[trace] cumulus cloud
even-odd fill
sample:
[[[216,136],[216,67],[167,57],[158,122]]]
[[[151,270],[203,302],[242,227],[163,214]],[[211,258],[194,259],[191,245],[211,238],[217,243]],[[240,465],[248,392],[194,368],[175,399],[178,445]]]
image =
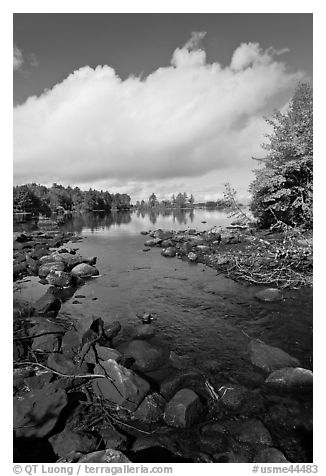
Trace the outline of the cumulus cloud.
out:
[[[207,177],[229,169],[253,168],[249,158],[257,153],[265,126],[261,117],[280,94],[291,95],[295,83],[302,77],[302,73],[290,73],[271,50],[264,50],[256,43],[241,44],[234,52],[230,64],[223,66],[217,62],[207,64],[205,51],[199,48],[204,32],[194,32],[187,43],[173,52],[170,66],[159,68],[145,78],[132,77],[122,80],[110,66],[84,67],[74,72],[62,82],[38,97],[31,97],[23,104],[14,108],[14,171],[16,183],[35,181],[42,183],[58,182],[75,184],[110,183],[117,181],[121,184],[151,184],[159,181],[163,188],[166,182],[180,178],[181,184],[199,176]]]
[[[15,44],[13,47],[13,70],[15,71],[19,70],[22,66],[24,61],[22,52]]]

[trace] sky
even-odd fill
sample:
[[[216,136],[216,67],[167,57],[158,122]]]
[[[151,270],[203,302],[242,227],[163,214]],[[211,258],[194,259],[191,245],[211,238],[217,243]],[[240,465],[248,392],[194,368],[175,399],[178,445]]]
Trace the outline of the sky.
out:
[[[213,200],[222,195],[225,183],[229,181],[241,197],[247,197],[249,184],[254,178],[252,170],[258,165],[251,158],[265,156],[261,146],[269,129],[264,117],[272,114],[274,109],[285,111],[297,83],[312,80],[312,14],[90,14],[14,14],[13,80],[14,90],[14,184],[34,182],[50,185],[55,182],[87,189],[94,188],[130,194],[133,201],[145,199],[154,191],[160,200],[179,192],[192,193],[197,201]]]

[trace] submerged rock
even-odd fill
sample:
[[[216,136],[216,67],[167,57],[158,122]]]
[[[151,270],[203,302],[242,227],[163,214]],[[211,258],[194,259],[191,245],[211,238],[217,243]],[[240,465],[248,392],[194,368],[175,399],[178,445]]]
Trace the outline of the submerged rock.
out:
[[[106,361],[95,367],[94,373],[106,375],[109,378],[99,378],[92,381],[94,392],[98,395],[127,409],[134,411],[138,406],[150,389],[150,384],[131,370],[127,369],[111,359]]]
[[[78,277],[85,278],[99,275],[99,272],[97,268],[86,263],[81,263],[72,268],[71,273],[73,275]]]
[[[168,353],[164,349],[155,346],[143,340],[138,339],[130,342],[123,350],[125,355],[135,358],[135,368],[136,368],[142,371],[148,371],[156,369],[161,367],[167,364],[168,360]]]
[[[246,399],[248,395],[248,391],[245,387],[234,385],[228,385],[220,392],[222,395],[221,400],[226,407],[231,410],[239,410]]]
[[[170,426],[184,428],[190,427],[199,420],[202,414],[203,407],[197,394],[192,390],[185,388],[178,391],[170,401],[166,405],[164,413],[164,421]]]
[[[252,340],[249,344],[248,348],[250,353],[250,359],[253,365],[269,373],[275,370],[281,369],[287,367],[299,367],[300,363],[297,359],[288,354],[284,351],[276,347],[270,346],[260,341]]]
[[[278,289],[274,288],[267,288],[256,293],[255,296],[258,299],[265,302],[271,302],[278,301],[282,299],[282,294]]]
[[[136,327],[133,332],[133,337],[136,339],[140,339],[145,340],[154,337],[155,333],[153,326],[149,324],[144,324]]]
[[[287,390],[308,390],[312,389],[313,383],[313,374],[310,370],[298,367],[294,368],[283,368],[275,371],[271,373],[268,377],[265,382],[269,386],[275,388]]]

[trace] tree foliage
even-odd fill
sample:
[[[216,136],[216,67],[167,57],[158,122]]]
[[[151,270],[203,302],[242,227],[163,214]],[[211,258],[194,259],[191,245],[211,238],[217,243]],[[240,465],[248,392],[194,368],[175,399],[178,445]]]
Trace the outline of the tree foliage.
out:
[[[66,210],[73,211],[87,211],[100,210],[109,211],[112,209],[130,209],[130,196],[126,194],[111,194],[107,191],[101,191],[90,189],[87,191],[83,191],[78,188],[66,187],[55,183],[49,188],[45,186],[33,183],[30,184],[15,186],[13,190],[14,199],[13,203],[15,212],[31,212],[35,214],[48,214],[55,211],[60,207]]]
[[[265,119],[272,128],[272,133],[268,135],[269,143],[263,144],[263,148],[267,151],[267,155],[259,160],[262,166],[255,171],[256,178],[249,188],[252,194],[251,210],[262,227],[269,227],[281,222],[291,226],[303,226],[307,228],[312,228],[313,180],[313,98],[311,85],[301,82],[297,87],[289,105],[288,111],[283,114],[277,110],[270,119]]]

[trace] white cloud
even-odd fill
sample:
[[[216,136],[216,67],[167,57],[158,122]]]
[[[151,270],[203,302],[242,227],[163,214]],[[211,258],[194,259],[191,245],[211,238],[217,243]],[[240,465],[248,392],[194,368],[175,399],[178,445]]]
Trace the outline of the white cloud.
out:
[[[76,184],[117,183],[127,192],[127,185],[142,184],[143,189],[154,184],[164,192],[167,182],[170,190],[179,178],[185,184],[202,175],[201,188],[207,187],[204,177],[215,176],[221,171],[248,170],[254,167],[249,158],[258,153],[265,125],[262,116],[281,94],[291,95],[295,83],[302,77],[302,73],[288,73],[283,62],[276,60],[272,50],[261,50],[258,44],[242,44],[234,52],[230,66],[223,67],[218,63],[206,64],[206,52],[197,47],[204,34],[196,31],[184,46],[175,50],[169,67],[160,68],[144,79],[132,77],[122,81],[110,66],[99,66],[94,69],[86,66],[74,72],[61,83],[38,97],[30,97],[24,104],[14,108],[14,171],[16,183],[35,181],[42,183],[58,182]]]
[[[13,48],[13,70],[16,71],[20,69],[23,64],[24,60],[23,57],[22,52],[18,47],[14,45]]]

